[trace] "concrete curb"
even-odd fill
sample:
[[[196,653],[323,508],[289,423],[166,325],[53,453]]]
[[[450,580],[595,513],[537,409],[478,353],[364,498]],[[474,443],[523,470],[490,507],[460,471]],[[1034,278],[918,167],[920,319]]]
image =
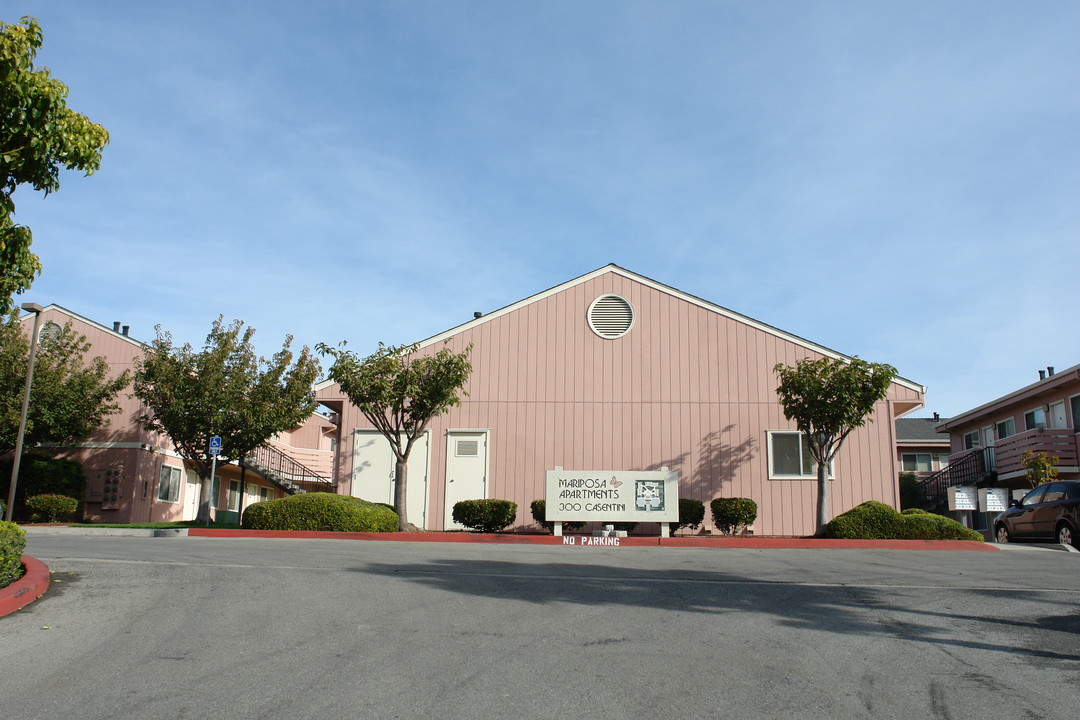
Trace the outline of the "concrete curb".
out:
[[[23,555],[22,562],[25,571],[22,578],[0,590],[0,617],[16,612],[41,596],[48,590],[51,581],[49,569],[45,564],[34,558]]]
[[[411,532],[379,533],[300,531],[268,531],[232,529],[192,528],[188,530],[188,537],[231,538],[258,538],[325,539],[406,542],[444,542],[492,544],[634,547],[789,549],[884,549],[905,550],[998,551],[993,544],[967,541],[893,540],[849,540],[806,538],[721,537],[698,536],[665,538],[636,536],[621,538],[597,538],[590,535],[569,535],[562,537],[542,535],[489,534],[457,532]]]
[[[155,537],[157,532],[175,532],[175,530],[168,530],[164,531],[152,529],[136,528],[103,528],[38,525],[28,525],[24,526],[20,525],[27,535],[62,535],[144,537],[150,538]]]

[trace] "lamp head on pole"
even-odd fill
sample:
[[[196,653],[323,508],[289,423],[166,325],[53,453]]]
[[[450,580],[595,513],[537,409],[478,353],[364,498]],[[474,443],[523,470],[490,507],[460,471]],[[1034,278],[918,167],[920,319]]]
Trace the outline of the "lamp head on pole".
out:
[[[30,302],[21,304],[21,308],[25,311],[30,312],[37,314],[42,312],[44,309],[42,306],[36,303],[31,303]]]

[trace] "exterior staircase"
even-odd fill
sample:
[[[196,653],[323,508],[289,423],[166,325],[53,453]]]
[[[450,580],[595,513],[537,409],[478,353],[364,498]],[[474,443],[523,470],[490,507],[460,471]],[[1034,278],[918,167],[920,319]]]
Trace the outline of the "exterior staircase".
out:
[[[281,488],[290,495],[311,492],[334,492],[334,484],[332,480],[313,471],[275,448],[268,446],[262,446],[244,456],[239,462],[241,466],[251,470]]]
[[[965,485],[972,486],[989,483],[997,479],[997,470],[995,458],[994,447],[974,449],[957,459],[951,460],[949,466],[923,479],[903,494],[901,501],[902,507],[934,510],[948,502],[948,488]]]

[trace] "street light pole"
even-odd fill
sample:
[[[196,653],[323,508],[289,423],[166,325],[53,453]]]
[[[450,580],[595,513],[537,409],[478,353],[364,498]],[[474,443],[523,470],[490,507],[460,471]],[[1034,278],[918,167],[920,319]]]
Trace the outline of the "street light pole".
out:
[[[8,498],[5,520],[11,522],[14,508],[17,480],[20,467],[22,450],[26,425],[37,346],[38,334],[40,329],[42,306],[35,303],[22,303],[21,308],[26,311],[34,313],[35,319],[30,341],[26,381],[22,405]]]

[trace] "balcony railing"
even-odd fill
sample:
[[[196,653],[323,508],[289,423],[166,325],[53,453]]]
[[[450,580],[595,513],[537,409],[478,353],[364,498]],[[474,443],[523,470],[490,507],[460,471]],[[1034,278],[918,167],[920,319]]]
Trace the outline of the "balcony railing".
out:
[[[241,460],[240,464],[249,468],[278,484],[290,492],[334,492],[334,485],[332,480],[313,471],[273,447],[264,445],[249,453]]]
[[[905,493],[901,503],[906,507],[932,508],[944,502],[949,488],[962,485],[975,485],[992,476],[995,468],[995,457],[994,448],[977,448],[950,457],[950,463],[947,467],[923,479]]]
[[[1059,457],[1058,467],[1075,467],[1078,463],[1077,435],[1070,429],[1043,429],[1039,428],[1019,433],[997,441],[994,445],[995,457],[999,476],[1005,476],[1015,473],[1023,473],[1025,469],[1022,463],[1023,454],[1027,451],[1034,453],[1045,452],[1049,455]]]

